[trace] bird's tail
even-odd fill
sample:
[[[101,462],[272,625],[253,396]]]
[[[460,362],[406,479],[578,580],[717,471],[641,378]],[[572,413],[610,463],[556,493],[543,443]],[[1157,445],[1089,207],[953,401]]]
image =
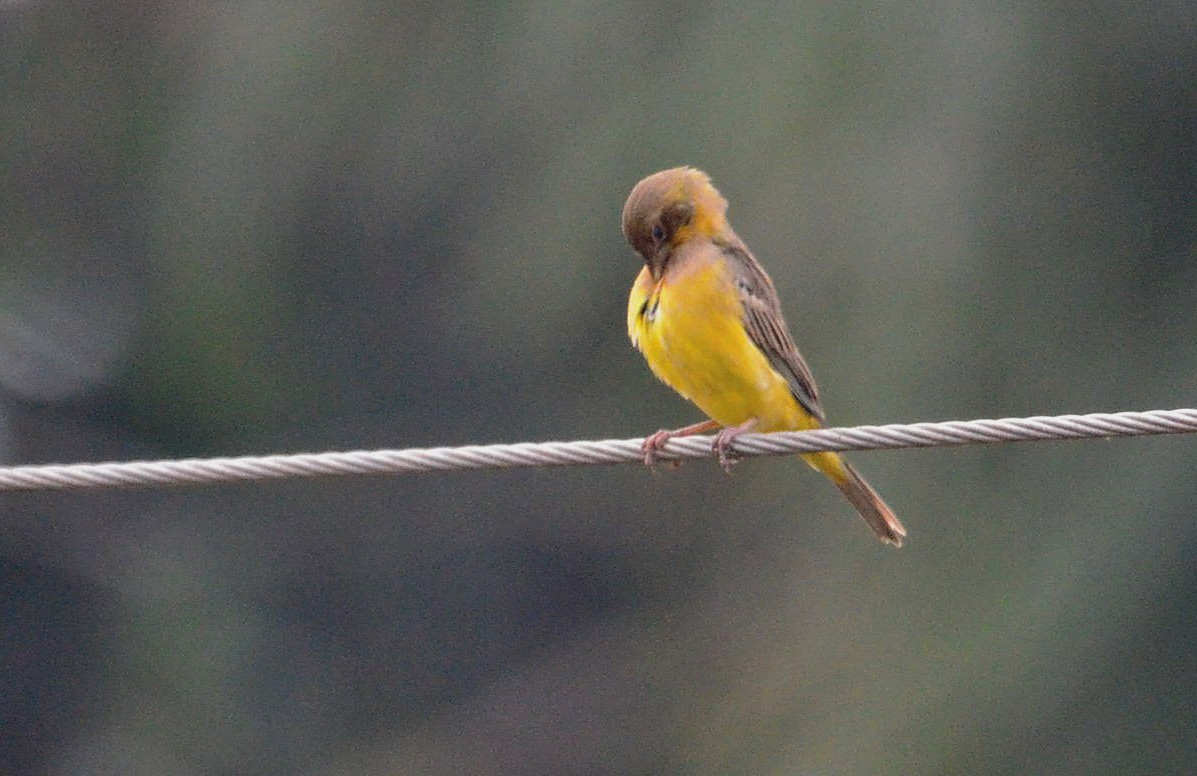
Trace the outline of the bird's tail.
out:
[[[893,512],[874,489],[867,483],[855,469],[838,455],[829,453],[810,454],[804,457],[810,465],[827,475],[837,486],[848,500],[874,531],[878,538],[883,542],[900,547],[906,535],[906,530]]]

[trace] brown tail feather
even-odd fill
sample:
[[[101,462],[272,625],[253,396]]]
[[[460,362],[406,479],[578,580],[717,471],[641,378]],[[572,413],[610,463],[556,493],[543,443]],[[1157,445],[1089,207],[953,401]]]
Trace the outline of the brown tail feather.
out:
[[[846,477],[835,479],[837,485],[845,496],[874,531],[881,541],[900,548],[906,535],[906,530],[893,512],[873,489],[852,466],[844,462],[843,466]]]

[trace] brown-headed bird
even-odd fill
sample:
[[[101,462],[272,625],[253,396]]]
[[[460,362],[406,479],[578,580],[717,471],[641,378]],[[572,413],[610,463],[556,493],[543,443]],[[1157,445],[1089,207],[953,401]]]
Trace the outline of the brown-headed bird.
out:
[[[645,263],[631,291],[627,316],[629,336],[659,378],[701,409],[711,420],[672,431],[660,430],[644,441],[646,464],[672,438],[721,428],[713,446],[725,468],[731,463],[728,445],[742,432],[816,429],[825,423],[816,385],[787,328],[773,282],[726,220],[727,203],[704,172],[688,167],[679,167],[652,174],[634,186],[622,213],[622,233]],[[803,460],[832,480],[882,541],[900,547],[906,532],[900,521],[867,482],[836,452],[804,454]]]

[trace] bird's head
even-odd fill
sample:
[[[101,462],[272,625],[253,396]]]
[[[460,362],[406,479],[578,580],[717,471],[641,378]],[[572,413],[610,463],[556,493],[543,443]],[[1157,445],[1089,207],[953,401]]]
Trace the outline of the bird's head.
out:
[[[725,217],[727,202],[714,187],[706,173],[691,167],[678,167],[655,173],[643,179],[633,188],[624,207],[622,217],[622,232],[634,250],[642,257],[654,278],[659,279],[672,252],[687,241],[700,238],[720,241],[729,229]]]

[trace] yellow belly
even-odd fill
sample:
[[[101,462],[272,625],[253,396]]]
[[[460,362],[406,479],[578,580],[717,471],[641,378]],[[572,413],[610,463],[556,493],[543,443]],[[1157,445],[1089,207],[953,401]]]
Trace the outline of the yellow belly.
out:
[[[684,273],[674,273],[655,283],[646,267],[635,282],[629,299],[628,324],[630,338],[645,357],[653,373],[721,425],[732,426],[756,418],[756,431],[796,430],[818,427],[818,423],[804,410],[791,392],[788,383],[772,366],[744,329],[738,294],[723,261],[701,263],[691,262]]]

